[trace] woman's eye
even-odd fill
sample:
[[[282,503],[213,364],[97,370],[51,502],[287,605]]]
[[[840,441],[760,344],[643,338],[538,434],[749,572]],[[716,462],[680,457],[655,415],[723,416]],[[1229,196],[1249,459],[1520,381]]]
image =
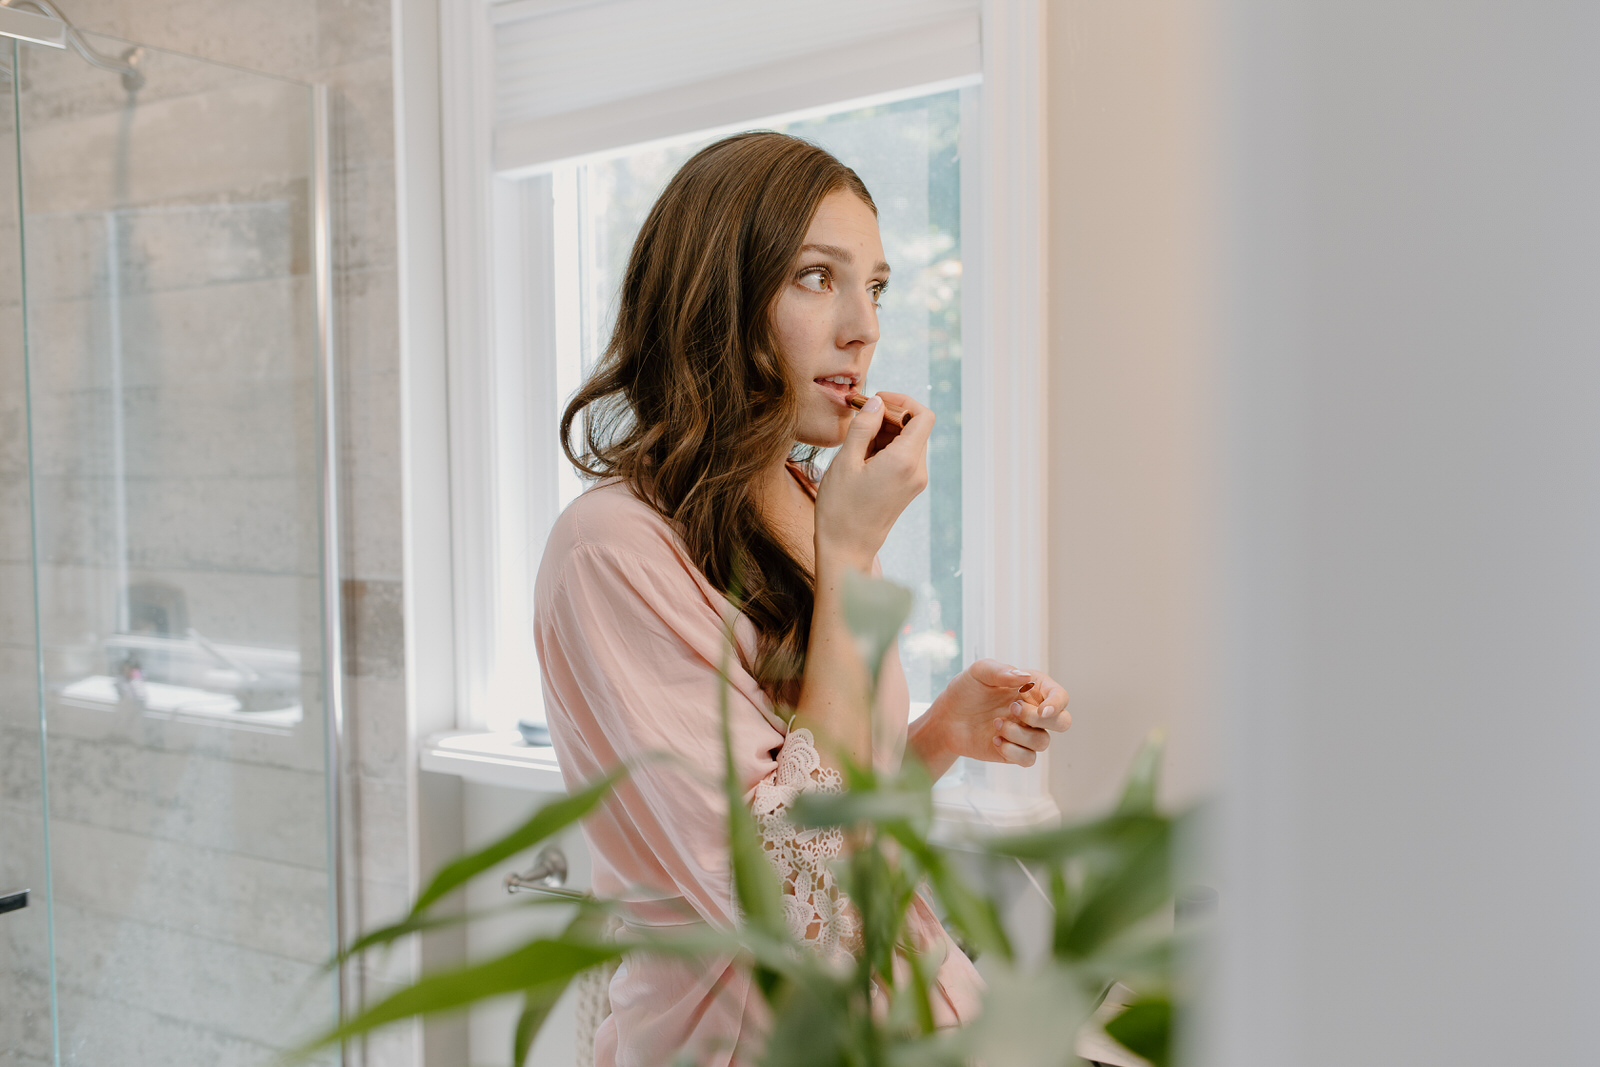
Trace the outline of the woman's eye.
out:
[[[886,282],[879,284],[875,284],[869,287],[871,293],[874,306],[881,308],[881,302],[884,294],[888,287]]]
[[[797,279],[801,285],[815,292],[824,292],[829,290],[829,278],[827,272],[821,268],[815,268],[804,271]]]

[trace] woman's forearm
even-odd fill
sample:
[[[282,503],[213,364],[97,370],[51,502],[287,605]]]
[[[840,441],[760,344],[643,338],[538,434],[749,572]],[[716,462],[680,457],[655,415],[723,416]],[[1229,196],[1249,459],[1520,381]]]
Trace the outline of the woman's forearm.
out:
[[[816,592],[802,688],[792,727],[810,729],[825,763],[840,769],[846,761],[862,766],[870,764],[872,753],[871,710],[872,698],[869,674],[846,623],[843,602],[843,585],[849,571],[870,572],[870,563],[819,550],[816,563]]]
[[[954,763],[956,756],[950,745],[944,725],[943,716],[935,713],[935,708],[931,708],[908,727],[907,750],[913,754],[924,764],[932,778],[936,780],[943,776]]]

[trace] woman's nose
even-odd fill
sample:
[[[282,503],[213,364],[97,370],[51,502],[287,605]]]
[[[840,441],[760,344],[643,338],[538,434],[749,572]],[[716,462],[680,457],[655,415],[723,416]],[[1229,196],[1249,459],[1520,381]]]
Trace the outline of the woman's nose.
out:
[[[870,293],[865,292],[847,301],[840,326],[839,347],[843,348],[858,344],[865,346],[874,345],[879,338],[877,307]]]

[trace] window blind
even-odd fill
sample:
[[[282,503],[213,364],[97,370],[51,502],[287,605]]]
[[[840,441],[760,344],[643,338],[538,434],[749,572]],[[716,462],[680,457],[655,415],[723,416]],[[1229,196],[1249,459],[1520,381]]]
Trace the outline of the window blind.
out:
[[[507,0],[491,7],[494,46],[495,170],[502,172],[535,169],[549,163],[619,147],[974,76],[981,71],[978,0],[817,0],[804,4],[758,0]]]

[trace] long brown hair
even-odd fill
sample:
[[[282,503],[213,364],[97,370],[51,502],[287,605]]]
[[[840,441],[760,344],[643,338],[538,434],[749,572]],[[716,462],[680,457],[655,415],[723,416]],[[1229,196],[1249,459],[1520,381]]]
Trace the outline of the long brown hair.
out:
[[[561,441],[569,461],[591,477],[618,477],[678,529],[694,562],[718,591],[737,598],[759,635],[756,659],[745,666],[780,705],[796,703],[814,602],[812,577],[763,520],[753,496],[759,475],[787,455],[809,466],[814,450],[793,453],[799,401],[789,391],[770,313],[788,280],[813,216],[826,195],[844,188],[877,210],[856,172],[810,142],[774,132],[752,132],[726,138],[699,151],[670,179],[635,240],[621,288],[615,330],[599,363],[563,412]],[[572,444],[574,425],[584,411],[581,453]]]

